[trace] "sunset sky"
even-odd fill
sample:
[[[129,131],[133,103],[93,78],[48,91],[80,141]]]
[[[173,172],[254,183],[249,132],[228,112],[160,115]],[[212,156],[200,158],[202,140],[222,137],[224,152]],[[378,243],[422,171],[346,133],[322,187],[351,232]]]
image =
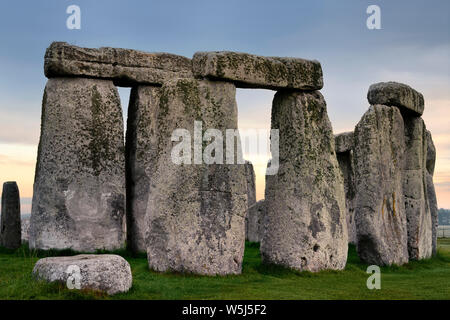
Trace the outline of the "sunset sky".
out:
[[[425,111],[423,117],[433,136],[437,151],[435,182],[439,207],[450,208],[450,1],[406,1],[332,1],[236,1],[105,1],[65,1],[61,0],[33,1],[16,0],[0,2],[0,183],[13,180],[18,182],[22,199],[22,213],[30,213],[33,182],[39,132],[42,94],[46,81],[43,72],[44,51],[52,41],[64,41],[84,47],[98,47],[105,46],[129,48],[153,52],[168,52],[191,57],[197,51],[230,50],[269,56],[289,56],[320,60],[324,73],[324,87],[321,91],[325,97],[334,132],[351,131],[369,106],[366,97],[370,84],[382,81],[394,81],[407,83],[425,96]],[[274,91],[241,89],[237,94],[240,128],[270,128],[270,111]],[[368,30],[366,26],[366,7],[375,3],[381,7],[381,30]],[[81,30],[66,29],[66,8],[73,3],[81,7]],[[264,192],[264,165],[257,165],[257,198],[262,199]],[[130,89],[119,88],[125,117]],[[263,164],[268,159],[260,159]]]

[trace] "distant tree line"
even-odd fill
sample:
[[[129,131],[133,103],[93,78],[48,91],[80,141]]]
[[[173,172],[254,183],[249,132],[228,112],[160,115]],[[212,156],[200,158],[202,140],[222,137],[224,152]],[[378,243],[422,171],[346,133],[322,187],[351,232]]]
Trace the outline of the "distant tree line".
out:
[[[450,210],[448,209],[442,209],[442,208],[438,210],[438,224],[441,225],[450,225]]]

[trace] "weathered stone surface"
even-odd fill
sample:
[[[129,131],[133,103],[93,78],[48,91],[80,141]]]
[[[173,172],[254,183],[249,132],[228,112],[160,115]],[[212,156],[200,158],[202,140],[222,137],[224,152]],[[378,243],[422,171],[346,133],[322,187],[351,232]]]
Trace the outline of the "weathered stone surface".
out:
[[[36,279],[51,282],[59,282],[63,284],[70,283],[75,286],[74,278],[76,277],[76,271],[80,270],[80,287],[75,289],[100,291],[112,295],[128,291],[132,285],[132,277],[130,265],[126,260],[117,255],[106,254],[102,255],[85,254],[76,256],[62,257],[51,257],[38,260],[33,269],[33,274]]]
[[[402,111],[419,116],[423,114],[424,108],[424,99],[422,94],[405,84],[394,82],[381,82],[371,85],[369,88],[367,97],[370,104],[372,105],[381,104],[379,105],[396,106],[402,108]]]
[[[0,245],[10,249],[16,249],[20,247],[21,243],[21,233],[20,210],[20,199],[19,190],[16,182],[13,181],[3,183],[0,229]]]
[[[354,139],[354,133],[352,132],[345,132],[343,133],[337,134],[333,137],[335,137],[335,145],[336,153],[342,153],[350,151],[353,149]]]
[[[249,233],[249,228],[253,228],[253,226],[249,226],[250,210],[250,208],[254,206],[256,202],[256,193],[255,178],[255,174],[252,163],[246,160],[245,165],[245,171],[247,182],[247,200],[248,208],[245,221],[245,225],[246,239],[250,241],[248,231]]]
[[[308,60],[297,58],[267,57],[253,55],[245,53],[222,51],[220,52],[199,52],[195,53],[192,61],[193,65],[193,72],[196,77],[205,77],[235,82],[237,87],[246,88],[280,89],[287,88],[306,90],[320,90],[323,86],[323,78],[321,66],[319,62],[315,60]]]
[[[249,207],[246,228],[247,240],[251,242],[260,242],[263,236],[264,228],[263,221],[265,213],[266,208],[264,200],[260,200]]]
[[[335,141],[335,148],[338,162],[344,178],[344,183],[346,199],[346,215],[348,234],[349,243],[357,245],[356,234],[356,228],[354,216],[354,200],[355,196],[354,175],[353,158],[354,132],[345,132],[334,135]]]
[[[353,151],[349,149],[349,151],[337,153],[337,158],[344,180],[344,186],[346,202],[346,217],[349,243],[357,244],[356,232],[355,217],[355,194],[356,194],[354,178]]]
[[[294,92],[280,91],[275,94],[272,109],[272,129],[279,129],[279,167],[278,174],[266,177],[266,186],[265,199],[267,210],[264,220],[264,236],[261,243],[261,254],[264,262],[277,264],[299,270],[318,271],[324,269],[344,269],[347,258],[348,239],[346,223],[344,183],[336,157],[331,124],[327,115],[325,100],[319,92]]]
[[[22,243],[28,243],[29,239],[29,238],[30,218],[22,218],[21,221],[21,239]]]
[[[434,185],[433,181],[433,177],[430,173],[426,172],[426,192],[430,214],[431,220],[432,251],[432,255],[435,255],[437,251],[437,241],[438,219],[438,207],[436,194]]]
[[[137,86],[132,89],[130,95],[130,102],[128,112],[126,140],[127,202],[127,244],[132,251],[137,252],[146,252],[145,235],[146,227],[145,216],[149,208],[147,207],[148,203],[150,186],[151,181],[150,176],[156,164],[157,156],[157,144],[156,142],[158,129],[157,124],[157,115],[160,98],[160,88],[151,86]]]
[[[93,251],[97,249],[111,250],[123,247],[125,242],[124,225],[125,190],[123,125],[122,114],[118,92],[111,81],[79,78],[60,78],[49,80],[45,89],[43,101],[41,132],[34,185],[29,244],[31,248],[48,249],[52,248],[61,249],[68,248],[79,251]]]
[[[432,139],[432,136],[430,131],[426,130],[427,149],[426,162],[426,168],[429,174],[434,175],[435,164],[436,160],[436,149],[434,143]]]
[[[426,130],[427,146],[426,169],[427,167],[426,178],[426,189],[429,207],[431,217],[432,231],[432,254],[435,255],[437,250],[437,239],[438,217],[438,207],[436,195],[434,185],[433,178],[436,156],[436,149],[432,139],[431,131]]]
[[[416,117],[405,117],[405,139],[406,145],[405,156],[406,160],[405,164],[403,186],[403,190],[405,198],[405,207],[407,220],[408,234],[408,245],[409,259],[417,260],[430,257],[432,254],[432,228],[431,215],[426,192],[426,166],[427,146],[426,129],[422,118]]]
[[[75,76],[89,77],[107,79],[113,80],[116,85],[129,86],[137,84],[156,84],[160,85],[165,81],[175,77],[184,78],[192,78],[191,61],[189,58],[167,53],[151,53],[127,49],[103,47],[98,49],[84,48],[74,46],[64,42],[53,42],[47,50],[45,56],[45,66],[44,64],[45,75],[49,78]]]
[[[178,148],[184,139],[171,142],[171,136],[175,129],[186,129],[192,139],[195,135],[201,140],[201,134],[211,128],[217,129],[225,136],[225,129],[237,128],[237,107],[235,97],[235,86],[230,83],[203,80],[175,79],[164,84],[161,89],[159,106],[155,113],[157,126],[156,158],[150,174],[150,187],[146,218],[147,229],[146,234],[147,255],[150,268],[159,271],[174,271],[210,275],[240,274],[241,270],[245,239],[245,217],[247,209],[247,185],[244,165],[218,164],[175,164],[172,160],[171,154],[179,155]],[[204,140],[199,151],[210,154],[209,144]],[[202,128],[196,133],[194,129],[194,121],[202,121]],[[189,144],[186,151],[193,155],[198,148]]]
[[[355,198],[355,218],[357,238],[357,248],[360,259],[366,263],[380,265],[402,264],[408,261],[406,214],[404,205],[403,188],[403,171],[405,160],[405,148],[404,124],[399,108],[379,105],[370,107],[356,126],[354,134],[354,151],[355,190],[357,190]]]

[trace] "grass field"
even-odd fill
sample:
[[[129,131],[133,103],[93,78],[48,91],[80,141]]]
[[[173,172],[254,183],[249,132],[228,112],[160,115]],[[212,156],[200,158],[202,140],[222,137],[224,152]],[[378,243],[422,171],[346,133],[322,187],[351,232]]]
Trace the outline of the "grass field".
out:
[[[369,275],[366,271],[367,266],[360,262],[354,247],[350,246],[347,267],[342,271],[325,271],[317,273],[297,272],[279,267],[261,264],[258,244],[246,243],[242,276],[210,277],[168,273],[164,274],[148,271],[146,256],[134,257],[125,251],[117,252],[129,261],[133,275],[133,288],[127,293],[110,297],[94,292],[69,290],[60,284],[49,284],[33,280],[31,273],[34,265],[39,258],[47,256],[74,254],[70,252],[37,252],[28,250],[26,246],[14,251],[0,249],[0,299],[450,299],[450,239],[439,239],[438,255],[431,259],[413,262],[403,266],[385,267],[381,269],[381,290],[369,290],[366,286],[366,281]]]

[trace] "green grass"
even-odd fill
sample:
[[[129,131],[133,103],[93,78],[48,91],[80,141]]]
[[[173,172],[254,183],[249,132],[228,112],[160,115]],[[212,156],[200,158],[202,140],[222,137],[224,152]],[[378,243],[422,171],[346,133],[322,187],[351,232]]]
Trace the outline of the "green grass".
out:
[[[34,265],[39,258],[58,255],[73,255],[71,251],[29,251],[25,245],[16,251],[0,249],[0,299],[450,299],[450,239],[439,239],[439,248],[437,256],[431,259],[412,262],[403,266],[385,267],[381,269],[381,290],[368,290],[365,283],[369,275],[366,271],[367,265],[360,263],[354,246],[350,246],[347,267],[342,271],[323,271],[318,273],[298,272],[276,266],[260,264],[259,245],[247,242],[246,247],[242,274],[238,276],[212,277],[167,273],[162,274],[148,270],[146,256],[134,257],[126,251],[113,252],[121,255],[129,261],[133,275],[133,288],[127,293],[110,297],[95,292],[70,290],[59,284],[49,284],[33,280],[31,273]]]

